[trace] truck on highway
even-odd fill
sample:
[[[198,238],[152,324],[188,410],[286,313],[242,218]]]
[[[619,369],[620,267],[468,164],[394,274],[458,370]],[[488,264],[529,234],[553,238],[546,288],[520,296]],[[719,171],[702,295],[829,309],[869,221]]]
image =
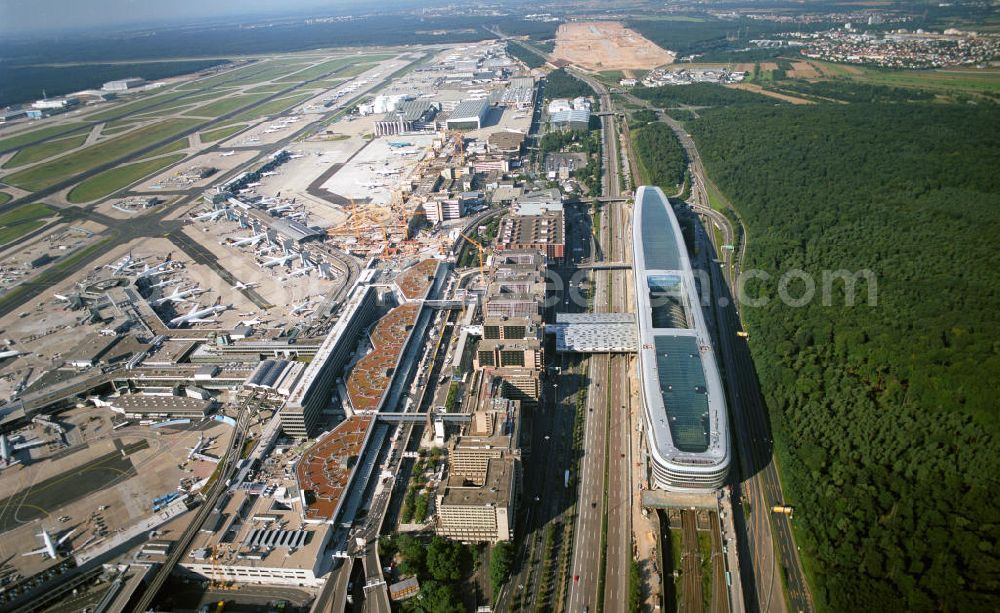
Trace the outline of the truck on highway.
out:
[[[791,516],[793,514],[794,510],[792,506],[780,505],[776,505],[772,507],[772,512],[778,514],[783,514]]]
[[[570,473],[569,469],[565,469],[564,480],[564,488],[569,488]]]

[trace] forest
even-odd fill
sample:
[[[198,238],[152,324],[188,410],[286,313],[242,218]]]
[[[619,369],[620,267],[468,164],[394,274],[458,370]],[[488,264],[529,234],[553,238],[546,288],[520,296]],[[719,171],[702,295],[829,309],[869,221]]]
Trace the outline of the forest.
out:
[[[701,107],[708,107],[726,105],[758,104],[777,105],[782,103],[772,98],[748,91],[728,88],[711,83],[695,83],[683,86],[637,87],[631,93],[637,97],[646,100],[659,107],[666,108],[682,105]]]
[[[744,106],[700,111],[701,118],[688,123],[712,179],[736,206],[748,230],[748,269],[770,272],[770,280],[750,283],[749,296],[772,298],[764,306],[741,309],[750,333],[750,344],[773,427],[787,502],[795,506],[794,526],[820,611],[1000,611],[1000,509],[994,496],[1000,489],[1000,450],[997,375],[1000,371],[1000,269],[995,242],[1000,233],[1000,114],[998,107],[915,103],[874,104],[856,103],[807,106]],[[823,271],[872,271],[875,281],[860,279],[850,307],[844,281],[835,282],[827,306],[818,297],[797,309],[776,299],[780,274],[799,268],[821,283]],[[795,283],[790,294],[800,296],[804,286]]]
[[[683,147],[671,128],[663,123],[655,122],[632,130],[632,139],[636,155],[640,161],[643,181],[663,188],[665,193],[672,194],[678,184],[683,181],[687,163]]]
[[[507,48],[510,55],[515,58],[523,62],[529,68],[538,68],[545,65],[546,61],[543,57],[523,46],[514,42],[508,42]]]
[[[561,68],[551,72],[546,76],[544,93],[546,99],[586,97],[593,97],[594,91],[587,84],[568,73],[565,69]]]

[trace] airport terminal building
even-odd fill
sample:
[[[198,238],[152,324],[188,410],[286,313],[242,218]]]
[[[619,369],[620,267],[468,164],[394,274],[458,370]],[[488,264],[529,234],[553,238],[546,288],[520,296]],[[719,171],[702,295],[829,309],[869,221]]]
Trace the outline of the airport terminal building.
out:
[[[726,402],[712,342],[702,311],[690,262],[676,216],[661,189],[643,185],[637,190],[633,225],[634,275],[639,341],[639,369],[647,438],[655,486],[666,490],[711,492],[723,486],[731,458]]]

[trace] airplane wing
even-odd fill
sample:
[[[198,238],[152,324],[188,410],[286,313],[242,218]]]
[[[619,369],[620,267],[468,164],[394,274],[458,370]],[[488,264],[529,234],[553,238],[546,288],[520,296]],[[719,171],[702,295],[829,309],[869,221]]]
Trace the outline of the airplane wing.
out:
[[[61,545],[75,533],[77,529],[73,528],[64,535],[57,540],[56,544],[57,546]]]
[[[194,303],[191,308],[187,315],[189,315],[193,314],[198,308],[200,306],[196,303]]]
[[[22,557],[30,556],[32,555],[47,554],[47,548],[43,547],[42,548],[27,552],[22,554]]]

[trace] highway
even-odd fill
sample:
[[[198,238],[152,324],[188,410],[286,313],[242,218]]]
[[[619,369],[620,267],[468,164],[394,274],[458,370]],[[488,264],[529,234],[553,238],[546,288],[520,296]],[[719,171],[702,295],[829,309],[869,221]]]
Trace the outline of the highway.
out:
[[[630,563],[632,558],[631,517],[631,461],[629,440],[631,425],[629,421],[631,392],[629,388],[630,358],[626,356],[599,354],[588,357],[590,386],[588,394],[578,504],[578,514],[573,555],[573,577],[568,604],[568,611],[582,611],[602,601],[604,611],[623,611],[627,602]],[[630,262],[631,250],[624,202],[609,202],[603,206],[595,253],[601,253],[605,261]],[[593,272],[594,286],[593,311],[598,312],[628,312],[627,270],[599,270]],[[603,115],[602,120],[602,196],[615,199],[621,197],[619,135],[614,115]],[[610,110],[613,102],[604,87],[582,75],[578,75],[599,95],[602,110]]]

